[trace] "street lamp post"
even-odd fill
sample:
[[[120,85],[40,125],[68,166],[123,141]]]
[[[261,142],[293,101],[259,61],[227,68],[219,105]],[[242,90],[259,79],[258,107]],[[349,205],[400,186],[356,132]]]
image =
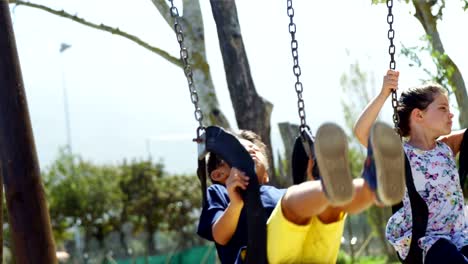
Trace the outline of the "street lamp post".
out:
[[[61,60],[62,68],[61,66],[62,72],[62,83],[63,95],[64,107],[66,131],[67,148],[68,154],[72,154],[71,130],[70,123],[70,118],[68,102],[68,96],[66,86],[65,69],[65,65],[63,57],[64,50],[65,51],[71,47],[72,46],[66,43],[62,43],[60,47]]]

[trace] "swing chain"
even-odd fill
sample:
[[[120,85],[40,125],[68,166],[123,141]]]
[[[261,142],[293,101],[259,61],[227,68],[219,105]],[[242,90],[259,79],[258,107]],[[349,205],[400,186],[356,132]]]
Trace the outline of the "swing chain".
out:
[[[199,127],[197,129],[197,140],[199,140],[201,134],[204,129],[202,122],[203,118],[203,114],[198,104],[199,102],[199,98],[193,79],[193,71],[188,59],[190,54],[184,44],[184,38],[183,29],[180,23],[179,18],[180,18],[178,10],[175,6],[172,0],[168,0],[170,3],[170,11],[171,15],[174,19],[174,29],[176,33],[177,40],[179,44],[180,48],[180,56],[183,63],[183,67],[184,73],[187,79],[190,95],[191,100],[195,108],[194,115],[196,120],[199,124]]]
[[[287,13],[290,19],[289,28],[289,32],[291,35],[291,48],[293,60],[293,72],[296,77],[295,90],[297,94],[298,99],[297,103],[298,107],[298,112],[300,119],[300,123],[301,123],[300,127],[301,131],[308,127],[306,123],[305,111],[305,107],[302,93],[303,91],[303,86],[299,79],[301,73],[301,69],[299,65],[298,50],[298,43],[295,37],[296,29],[296,25],[293,21],[294,14],[294,10],[292,6],[292,0],[287,0]]]
[[[393,42],[395,34],[395,32],[392,26],[393,25],[394,17],[392,13],[393,1],[394,0],[387,0],[386,4],[387,4],[388,9],[387,22],[389,24],[388,37],[390,44],[389,48],[390,62],[389,67],[390,65],[390,69],[395,70],[396,66],[396,63],[394,58],[395,52],[395,46]],[[399,126],[399,121],[400,123],[399,117],[397,111],[398,106],[399,106],[397,97],[397,93],[394,89],[391,94],[392,98],[392,106],[394,111],[393,116],[393,120],[396,132],[400,135]]]

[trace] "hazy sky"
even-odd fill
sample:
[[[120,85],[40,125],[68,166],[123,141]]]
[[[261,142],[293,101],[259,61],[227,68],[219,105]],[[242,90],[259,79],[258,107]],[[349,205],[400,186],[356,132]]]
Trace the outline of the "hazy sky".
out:
[[[194,173],[196,165],[196,145],[192,141],[197,125],[193,116],[193,109],[183,71],[155,54],[123,38],[83,26],[65,19],[32,8],[11,6],[14,27],[38,155],[43,169],[57,156],[59,146],[66,145],[66,136],[63,91],[65,87],[68,92],[72,143],[73,151],[86,159],[101,163],[114,163],[125,159],[148,157],[149,153],[155,158],[163,160],[168,171],[174,173]],[[321,123],[331,121],[344,125],[342,110],[340,77],[349,70],[349,65],[358,62],[363,70],[376,80],[376,90],[380,88],[382,76],[388,68],[387,9],[385,5],[371,5],[371,0],[346,0],[324,1],[294,0],[295,18],[304,91],[307,121],[314,132]],[[237,6],[243,37],[256,87],[259,94],[274,104],[272,134],[274,151],[281,150],[282,145],[276,123],[287,121],[298,123],[288,23],[285,0],[237,0]],[[73,0],[67,1],[49,0],[33,2],[64,10],[96,23],[103,23],[137,35],[142,39],[177,56],[180,50],[174,34],[150,0]],[[463,75],[468,79],[468,40],[464,30],[468,25],[468,13],[462,11],[461,1],[449,1],[439,29],[446,51],[459,67]],[[202,0],[208,58],[221,108],[235,127],[234,115],[227,88],[214,22],[208,0]],[[420,39],[425,32],[413,16],[411,6],[395,1],[394,7],[397,55],[403,42],[406,46],[421,45]],[[400,84],[402,88],[419,84],[419,79],[424,77],[420,69],[408,68],[408,61],[401,56],[396,56],[397,69],[401,71]],[[391,123],[391,107],[389,101],[383,114],[383,119]],[[58,52],[62,42],[72,47],[62,53]],[[434,68],[426,56],[427,68]]]

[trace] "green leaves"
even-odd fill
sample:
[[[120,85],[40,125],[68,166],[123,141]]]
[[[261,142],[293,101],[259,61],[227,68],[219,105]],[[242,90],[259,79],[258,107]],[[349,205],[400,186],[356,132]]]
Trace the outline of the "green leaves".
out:
[[[168,175],[164,170],[164,165],[160,162],[156,163],[150,160],[140,160],[125,161],[117,165],[101,165],[83,160],[80,156],[67,154],[66,150],[61,150],[55,162],[42,173],[48,201],[52,226],[57,244],[71,238],[70,228],[77,226],[83,231],[87,239],[94,238],[102,242],[106,235],[113,231],[120,231],[123,225],[127,223],[131,224],[135,233],[145,231],[151,234],[157,231],[174,232],[176,239],[182,247],[196,240],[193,229],[198,219],[198,211],[201,205],[201,194],[197,177],[184,175],[176,176]],[[148,252],[155,251],[155,245],[148,245]],[[191,238],[185,238],[185,230],[190,230]]]

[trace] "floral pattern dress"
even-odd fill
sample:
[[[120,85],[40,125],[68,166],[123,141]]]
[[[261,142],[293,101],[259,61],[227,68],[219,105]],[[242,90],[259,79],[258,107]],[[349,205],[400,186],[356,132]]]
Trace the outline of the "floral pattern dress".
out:
[[[418,241],[418,245],[423,249],[423,258],[425,257],[430,247],[440,238],[444,238],[455,244],[459,250],[468,243],[468,232],[466,228],[464,209],[464,199],[462,190],[460,184],[458,172],[453,153],[448,145],[438,141],[435,148],[431,150],[422,150],[412,146],[404,142],[404,150],[410,162],[411,168],[416,189],[427,205],[429,211],[427,228],[425,236]],[[386,229],[386,238],[404,260],[408,254],[412,233],[412,219],[411,208],[408,193],[406,192],[403,199],[403,207],[399,210],[389,219]]]

